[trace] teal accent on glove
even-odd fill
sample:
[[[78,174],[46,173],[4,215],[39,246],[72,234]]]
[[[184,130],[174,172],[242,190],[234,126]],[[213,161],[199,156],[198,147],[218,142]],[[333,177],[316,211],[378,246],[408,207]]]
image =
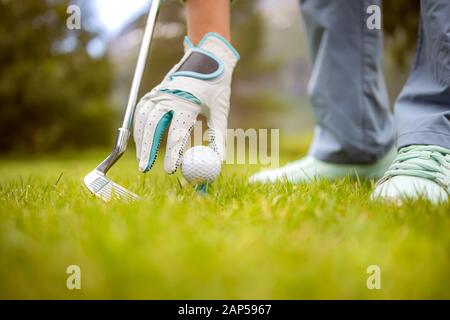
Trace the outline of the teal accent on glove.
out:
[[[184,38],[184,42],[185,46],[191,49],[191,48],[195,48],[195,46],[189,38],[190,37],[186,36]]]
[[[150,154],[149,160],[146,168],[145,171],[146,172],[151,169],[156,159],[161,139],[164,133],[170,124],[173,117],[174,112],[173,111],[169,111],[161,118],[155,130],[155,133],[153,139],[152,148]]]
[[[162,89],[159,91],[177,96],[194,103],[198,105],[200,105],[202,104],[200,100],[196,97],[190,93],[185,91],[180,90]]]

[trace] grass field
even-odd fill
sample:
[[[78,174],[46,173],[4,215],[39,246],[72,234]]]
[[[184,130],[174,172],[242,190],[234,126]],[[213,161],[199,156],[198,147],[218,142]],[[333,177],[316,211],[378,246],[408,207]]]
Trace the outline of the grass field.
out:
[[[131,150],[111,173],[111,177],[144,197],[142,201],[129,205],[120,202],[102,203],[89,194],[82,185],[82,179],[107,153],[71,154],[28,159],[22,157],[0,160],[0,298],[134,298],[203,299],[234,298],[238,299],[371,298],[450,298],[450,205],[434,207],[422,201],[406,204],[400,208],[367,200],[373,183],[347,180],[330,183],[325,181],[302,185],[249,186],[246,182],[248,175],[259,168],[250,166],[225,166],[222,177],[206,197],[198,196],[189,186],[179,184],[176,176],[162,174],[160,160],[156,169],[146,176],[137,174],[136,164]],[[77,264],[81,269],[81,290],[67,290],[66,285],[66,267]],[[368,265],[378,265],[381,269],[381,290],[368,290],[366,285]],[[284,155],[290,160],[306,150],[306,142],[283,144]]]

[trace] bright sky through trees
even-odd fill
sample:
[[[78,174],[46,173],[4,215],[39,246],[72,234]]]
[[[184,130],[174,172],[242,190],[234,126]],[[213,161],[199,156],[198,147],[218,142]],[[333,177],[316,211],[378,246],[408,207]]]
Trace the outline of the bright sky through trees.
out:
[[[149,6],[150,0],[94,0],[93,6],[96,11],[99,20],[98,22],[103,29],[109,34],[119,31],[122,26],[126,23],[134,16],[145,10],[145,8]]]

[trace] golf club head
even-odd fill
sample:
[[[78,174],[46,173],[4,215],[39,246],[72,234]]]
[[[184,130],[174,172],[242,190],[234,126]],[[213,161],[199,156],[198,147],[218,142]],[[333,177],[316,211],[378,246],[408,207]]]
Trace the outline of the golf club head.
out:
[[[123,200],[129,202],[134,201],[139,199],[139,196],[130,191],[114,182],[108,178],[102,173],[97,170],[94,170],[84,177],[84,182],[89,191],[106,202],[112,199],[118,199]]]

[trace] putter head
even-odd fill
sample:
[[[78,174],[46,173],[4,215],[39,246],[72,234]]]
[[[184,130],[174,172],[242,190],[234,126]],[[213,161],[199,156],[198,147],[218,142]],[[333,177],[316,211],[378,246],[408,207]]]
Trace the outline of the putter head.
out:
[[[129,202],[134,201],[139,199],[139,196],[130,191],[114,182],[107,177],[101,172],[95,169],[87,175],[85,176],[84,181],[85,184],[91,193],[95,194],[98,197],[107,202],[114,198],[122,200]]]

